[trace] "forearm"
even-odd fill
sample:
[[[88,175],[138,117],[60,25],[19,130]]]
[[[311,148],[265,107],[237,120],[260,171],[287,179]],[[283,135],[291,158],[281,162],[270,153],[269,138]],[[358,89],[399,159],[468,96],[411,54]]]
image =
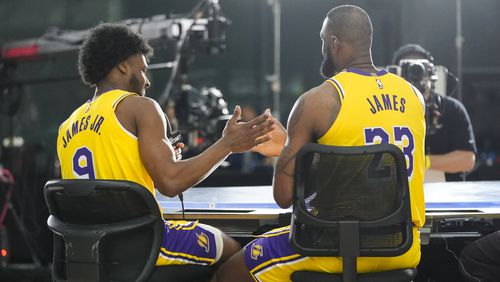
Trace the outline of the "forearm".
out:
[[[276,202],[281,208],[286,208],[290,207],[293,203],[293,190],[294,182],[295,160],[295,156],[296,154],[294,149],[289,147],[285,147],[282,151],[279,157],[275,167],[273,181],[273,195]]]
[[[184,186],[186,186],[186,189],[202,181],[209,175],[228,157],[231,152],[227,146],[223,144],[223,140],[219,140],[206,150],[200,154],[187,160],[183,160],[179,161],[179,165],[182,166],[182,170],[178,176],[178,178],[185,181]]]
[[[165,169],[160,175],[160,179],[155,182],[156,188],[164,195],[172,197],[180,193],[202,181],[220,165],[231,152],[223,143],[220,139],[219,141],[197,156],[184,160],[177,161],[169,165],[169,169]]]
[[[429,155],[431,164],[430,169],[441,171],[449,173],[467,172],[472,170],[474,166],[475,162],[475,154],[470,151],[456,150],[445,154],[435,155]]]

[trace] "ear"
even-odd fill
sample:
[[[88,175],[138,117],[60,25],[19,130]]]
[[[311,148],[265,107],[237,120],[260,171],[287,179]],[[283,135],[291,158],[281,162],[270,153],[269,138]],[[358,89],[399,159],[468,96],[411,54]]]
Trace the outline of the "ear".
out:
[[[334,35],[333,34],[330,38],[331,42],[330,47],[330,51],[333,53],[338,53],[338,52],[340,48],[340,42],[338,38]]]
[[[126,61],[121,61],[123,62],[118,63],[117,68],[122,74],[127,74],[129,70],[129,66]]]

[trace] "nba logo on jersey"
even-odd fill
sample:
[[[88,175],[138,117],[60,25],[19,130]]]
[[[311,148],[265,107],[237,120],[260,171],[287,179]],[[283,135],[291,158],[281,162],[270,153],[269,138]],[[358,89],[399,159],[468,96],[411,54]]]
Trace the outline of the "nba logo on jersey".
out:
[[[207,235],[202,232],[203,233],[199,233],[201,234],[196,233],[197,238],[197,242],[200,247],[204,248],[207,253],[209,252],[209,239]]]
[[[251,249],[251,255],[252,259],[257,260],[259,256],[263,256],[263,249],[262,245],[261,245],[254,243],[253,242]]]
[[[378,84],[379,89],[383,89],[383,85],[379,79],[376,79],[376,83]]]

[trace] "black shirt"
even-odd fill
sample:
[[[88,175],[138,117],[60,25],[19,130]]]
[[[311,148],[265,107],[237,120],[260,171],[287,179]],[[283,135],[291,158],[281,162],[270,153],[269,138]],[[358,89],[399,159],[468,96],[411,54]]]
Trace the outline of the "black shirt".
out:
[[[435,155],[448,153],[457,150],[471,151],[477,154],[474,135],[470,119],[466,110],[462,103],[456,99],[448,96],[439,96],[437,103],[438,107],[437,111],[440,113],[434,131],[426,135],[426,154]],[[458,181],[465,180],[465,173],[446,173],[446,181]]]

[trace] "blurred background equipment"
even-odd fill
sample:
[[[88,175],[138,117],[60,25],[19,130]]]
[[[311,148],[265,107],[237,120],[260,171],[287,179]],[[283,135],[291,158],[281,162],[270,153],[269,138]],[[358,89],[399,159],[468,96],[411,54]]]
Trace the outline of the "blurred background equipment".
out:
[[[14,177],[11,172],[0,165],[0,193],[2,201],[0,203],[0,268],[7,268],[9,265],[9,261],[11,254],[11,250],[8,229],[5,224],[5,220],[8,213],[11,215],[16,227],[17,227],[21,236],[20,240],[16,240],[17,242],[22,241],[28,249],[33,263],[35,267],[41,267],[41,261],[37,253],[36,247],[23,221],[14,207],[12,201],[12,196],[15,182]]]
[[[165,89],[158,99],[159,104],[166,108],[170,99],[175,106],[175,116],[168,116],[177,120],[178,127],[182,129],[183,139],[188,151],[186,155],[195,155],[211,145],[220,137],[229,113],[221,91],[214,87],[204,87],[197,89],[189,83],[189,68],[195,58],[196,53],[202,52],[211,55],[223,53],[225,46],[225,31],[230,22],[222,14],[218,0],[203,0],[179,22],[171,26],[171,37],[177,41],[175,59],[171,64],[172,70]],[[205,21],[199,21],[202,16]]]
[[[179,126],[182,130],[187,147],[195,153],[200,151],[209,146],[220,137],[222,132],[220,124],[227,119],[227,104],[223,99],[221,91],[212,87],[202,87],[200,91],[189,84],[189,67],[197,53],[212,55],[223,53],[225,46],[225,32],[230,21],[223,16],[218,0],[201,0],[187,15],[159,15],[147,18],[136,18],[119,21],[142,34],[155,47],[165,45],[165,41],[176,41],[176,60],[169,62],[150,64],[149,69],[173,68],[170,77],[163,93],[158,99],[159,105],[165,106],[170,95],[173,94],[177,112]],[[32,39],[25,39],[6,43],[2,45],[0,70],[2,74],[0,80],[1,99],[10,99],[8,103],[2,103],[2,109],[9,111],[15,111],[15,105],[19,105],[20,94],[14,93],[26,83],[41,83],[53,80],[62,80],[75,78],[69,77],[44,78],[33,81],[16,81],[14,77],[18,62],[48,59],[56,55],[77,50],[88,34],[88,30],[62,30],[58,28],[52,28],[40,37]]]
[[[404,59],[396,66],[389,66],[388,69],[392,72],[404,78],[418,89],[421,93],[425,93],[427,80],[430,82],[430,94],[429,98],[425,100],[426,106],[426,134],[431,135],[435,133],[436,129],[443,127],[439,122],[438,118],[440,114],[439,110],[440,102],[439,94],[446,95],[449,93],[436,91],[437,82],[440,81],[440,85],[446,85],[447,76],[438,77],[436,70],[437,69],[432,62],[427,59]],[[440,70],[446,70],[446,68],[440,65]]]

